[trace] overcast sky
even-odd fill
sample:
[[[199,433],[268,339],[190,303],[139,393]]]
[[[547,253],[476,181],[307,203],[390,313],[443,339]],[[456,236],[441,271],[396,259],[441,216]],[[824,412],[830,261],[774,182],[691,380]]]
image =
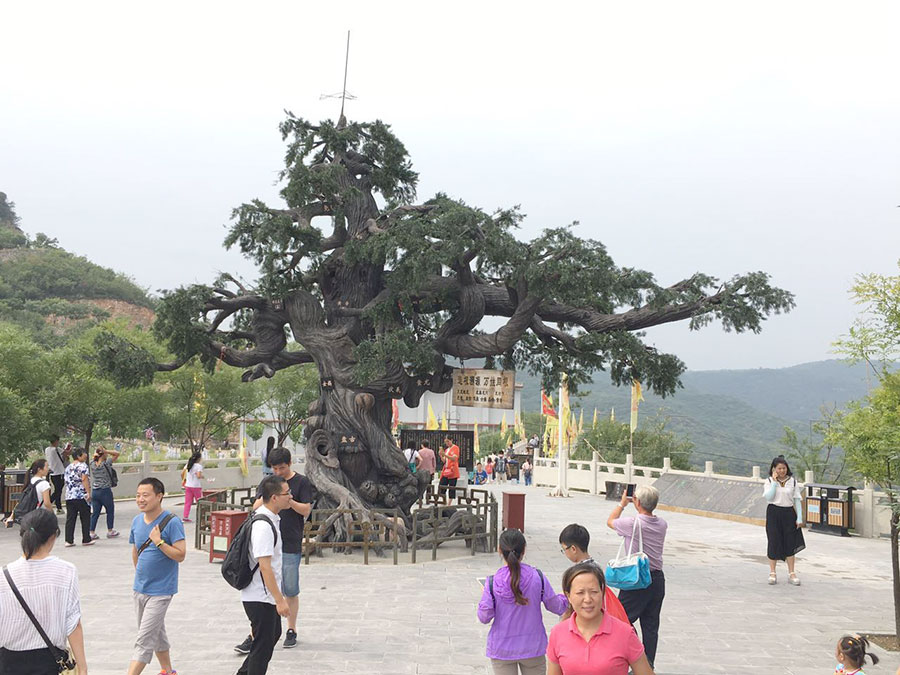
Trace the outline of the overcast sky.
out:
[[[714,325],[692,334],[683,323],[651,330],[648,341],[683,358],[691,369],[780,367],[829,357],[830,343],[848,328],[857,311],[846,293],[856,273],[896,273],[900,252],[900,90],[898,82],[900,5],[892,2],[680,2],[544,3],[540,12],[523,3],[332,3],[333,11],[296,3],[5,3],[0,48],[0,188],[15,202],[25,231],[55,236],[65,248],[125,273],[152,290],[211,280],[220,271],[236,271],[252,280],[254,267],[221,245],[231,208],[256,197],[277,204],[275,179],[284,151],[277,129],[285,108],[313,120],[337,117],[339,102],[319,98],[341,90],[346,30],[351,30],[348,116],[391,123],[420,173],[420,201],[440,190],[486,209],[519,204],[528,216],[521,236],[578,220],[578,234],[603,241],[618,264],[648,269],[665,285],[700,271],[723,277],[759,269],[796,294],[797,310],[768,321],[761,335],[731,336]]]

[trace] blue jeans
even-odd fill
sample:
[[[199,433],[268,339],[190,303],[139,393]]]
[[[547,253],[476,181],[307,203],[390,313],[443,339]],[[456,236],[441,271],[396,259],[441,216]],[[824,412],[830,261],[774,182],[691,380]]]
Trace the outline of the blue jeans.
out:
[[[530,474],[525,474],[524,478],[526,487],[527,486],[532,485],[532,475]]]
[[[297,597],[299,594],[299,571],[302,553],[282,553],[282,591],[284,596],[289,597]]]
[[[114,526],[115,508],[112,488],[94,488],[92,492],[91,500],[92,510],[90,526],[90,531],[95,532],[100,516],[101,511],[105,506],[106,512],[106,522],[108,530],[113,530]]]

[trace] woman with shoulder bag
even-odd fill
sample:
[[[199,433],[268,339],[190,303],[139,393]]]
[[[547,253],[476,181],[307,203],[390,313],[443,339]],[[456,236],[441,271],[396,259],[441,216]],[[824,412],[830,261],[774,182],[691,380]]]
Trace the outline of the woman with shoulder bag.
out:
[[[20,532],[23,557],[4,567],[0,583],[0,663],[0,673],[7,675],[55,675],[68,670],[63,667],[76,668],[77,675],[87,675],[79,596],[77,571],[74,565],[50,555],[60,532],[56,516],[46,509],[37,509],[23,518]],[[67,641],[74,657],[74,665],[65,648]]]
[[[806,547],[801,528],[803,523],[801,489],[788,464],[782,455],[772,460],[769,475],[764,486],[763,494],[768,502],[766,516],[767,554],[770,570],[768,582],[771,586],[777,583],[776,570],[776,562],[781,559],[787,562],[790,585],[800,586],[800,580],[795,571],[795,555]]]
[[[121,534],[114,529],[115,507],[112,487],[117,483],[117,477],[112,463],[118,459],[120,453],[114,450],[107,450],[103,446],[99,446],[90,464],[91,484],[92,488],[91,497],[92,510],[90,527],[91,539],[95,540],[99,538],[95,531],[102,509],[106,510],[107,538],[115,538]]]

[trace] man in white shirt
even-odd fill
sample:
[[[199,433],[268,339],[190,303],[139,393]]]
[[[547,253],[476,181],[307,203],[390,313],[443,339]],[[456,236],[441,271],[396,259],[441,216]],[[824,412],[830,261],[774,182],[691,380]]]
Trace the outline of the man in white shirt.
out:
[[[272,475],[263,479],[259,486],[259,494],[264,503],[253,513],[257,518],[251,525],[249,566],[256,570],[249,585],[241,591],[241,600],[251,624],[253,639],[250,651],[238,671],[238,675],[261,675],[266,673],[274,648],[281,636],[281,617],[288,617],[288,604],[281,591],[282,583],[282,542],[279,533],[280,519],[279,512],[289,507],[292,494],[286,481],[280,476]],[[270,521],[266,523],[260,516]]]
[[[50,480],[53,487],[53,493],[50,500],[55,503],[57,514],[63,514],[62,503],[62,495],[67,458],[70,453],[69,449],[63,450],[59,448],[59,436],[55,434],[50,436],[50,444],[45,450],[45,458],[50,466]]]

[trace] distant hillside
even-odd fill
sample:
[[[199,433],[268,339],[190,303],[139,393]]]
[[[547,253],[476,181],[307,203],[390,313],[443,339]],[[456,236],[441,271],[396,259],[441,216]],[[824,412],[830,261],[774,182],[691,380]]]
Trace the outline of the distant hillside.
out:
[[[773,456],[783,451],[779,443],[784,426],[793,426],[802,437],[809,428],[809,421],[820,418],[819,407],[823,403],[843,405],[850,400],[866,396],[865,370],[832,360],[805,364],[785,369],[773,369],[687,372],[683,377],[684,388],[666,400],[647,392],[640,408],[640,419],[645,420],[658,414],[669,418],[669,428],[688,437],[695,445],[691,461],[700,467],[706,459],[732,472],[749,473],[752,464],[767,464]],[[613,387],[605,372],[596,374],[593,384],[583,387],[588,394],[582,398],[573,400],[573,407],[582,406],[585,412],[585,424],[590,424],[595,406],[603,417],[609,417],[611,408],[615,409],[616,419],[626,422],[630,415],[630,389]],[[540,384],[538,379],[519,372],[517,378],[523,385],[522,406],[527,411],[539,410]]]
[[[153,320],[153,301],[146,292],[125,275],[92,263],[86,258],[72,254],[59,247],[55,241],[40,233],[32,240],[18,227],[19,220],[12,203],[6,202],[6,194],[0,193],[0,319],[19,325],[44,342],[51,341],[72,330],[95,320],[123,317],[133,324],[149,327]]]

